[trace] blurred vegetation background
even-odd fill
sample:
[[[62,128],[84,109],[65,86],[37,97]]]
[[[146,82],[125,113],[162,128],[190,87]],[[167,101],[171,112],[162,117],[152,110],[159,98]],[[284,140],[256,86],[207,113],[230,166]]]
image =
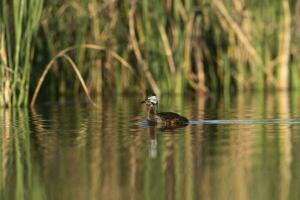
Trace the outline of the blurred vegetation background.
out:
[[[141,1],[99,0],[54,0],[50,1],[36,0],[1,0],[0,5],[0,105],[17,106],[28,105],[32,96],[34,102],[39,90],[49,99],[70,94],[80,94],[83,90],[88,94],[96,95],[106,93],[144,93],[147,88],[158,94],[165,93],[175,93],[182,94],[187,92],[206,93],[223,92],[228,95],[238,91],[253,90],[278,90],[299,89],[299,61],[300,15],[300,0],[239,1],[223,0],[171,0],[155,1],[145,0]]]

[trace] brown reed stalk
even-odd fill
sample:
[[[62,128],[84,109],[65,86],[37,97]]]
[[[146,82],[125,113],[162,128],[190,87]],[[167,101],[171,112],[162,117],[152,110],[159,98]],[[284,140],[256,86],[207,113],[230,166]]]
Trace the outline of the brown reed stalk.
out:
[[[192,47],[194,55],[196,71],[195,74],[195,78],[198,86],[196,87],[198,88],[197,90],[201,93],[207,93],[208,91],[208,89],[205,84],[206,79],[205,75],[203,59],[203,51],[204,53],[203,46],[203,41],[202,43],[203,38],[201,26],[202,26],[202,17],[196,16],[195,15],[191,21],[193,22],[192,39],[193,40]]]
[[[234,20],[230,15],[227,10],[223,3],[219,0],[213,0],[212,3],[212,4],[218,13],[219,19],[220,20],[225,20],[228,25],[235,34],[240,41],[244,46],[246,51],[248,52],[251,57],[254,64],[260,64],[263,62],[262,61],[259,55],[254,47],[250,42],[247,37],[243,32],[240,27]]]
[[[36,99],[38,95],[45,78],[49,71],[54,65],[54,64],[58,58],[63,57],[67,59],[71,65],[76,74],[76,75],[80,82],[89,100],[92,104],[92,105],[97,106],[92,100],[89,94],[88,90],[84,81],[77,66],[69,56],[67,56],[67,53],[73,50],[80,48],[92,49],[97,50],[105,50],[105,48],[101,46],[92,44],[84,44],[86,45],[82,45],[69,47],[63,50],[56,55],[51,60],[47,65],[42,74],[34,91],[34,93],[31,102],[31,107],[35,106]],[[112,51],[112,56],[121,63],[127,68],[131,71],[133,71],[131,65],[126,62],[123,58],[116,53]]]
[[[289,62],[290,52],[291,32],[291,16],[289,8],[289,4],[288,0],[285,0],[282,2],[283,6],[283,17],[282,28],[280,32],[280,36],[279,45],[280,46],[278,54],[279,66],[278,73],[278,77],[277,88],[282,89],[288,89],[289,85]]]
[[[158,26],[158,27],[160,34],[161,38],[164,48],[165,54],[167,58],[169,65],[172,76],[173,75],[176,73],[176,69],[175,62],[173,56],[172,49],[171,49],[169,41],[165,30],[162,24],[158,21],[157,20]]]
[[[132,1],[131,6],[131,7],[128,13],[129,27],[130,41],[132,45],[134,53],[136,57],[137,61],[139,65],[142,69],[142,72],[144,72],[146,78],[151,87],[151,88],[155,94],[159,96],[160,94],[160,90],[158,86],[151,73],[147,64],[143,59],[137,40],[135,30],[135,19],[134,19],[136,7],[136,1]]]
[[[189,85],[197,92],[203,93],[207,93],[208,91],[207,87],[205,85],[205,80],[204,67],[201,58],[199,46],[200,45],[197,36],[199,37],[199,35],[195,35],[195,31],[200,31],[195,28],[199,28],[195,23],[195,13],[190,14],[190,15],[185,17],[186,21],[185,32],[185,45],[184,52],[183,67],[184,71],[186,74],[186,78]],[[192,72],[192,66],[191,61],[192,63],[191,54],[194,53],[195,55],[195,60],[197,71],[196,73]],[[195,50],[192,52],[193,48]]]

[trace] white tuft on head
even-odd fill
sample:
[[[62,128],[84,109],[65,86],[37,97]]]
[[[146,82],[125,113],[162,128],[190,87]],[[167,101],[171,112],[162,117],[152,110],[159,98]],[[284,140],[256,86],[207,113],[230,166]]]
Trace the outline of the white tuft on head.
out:
[[[151,96],[146,99],[151,103],[155,105],[158,104],[158,98],[155,96]]]

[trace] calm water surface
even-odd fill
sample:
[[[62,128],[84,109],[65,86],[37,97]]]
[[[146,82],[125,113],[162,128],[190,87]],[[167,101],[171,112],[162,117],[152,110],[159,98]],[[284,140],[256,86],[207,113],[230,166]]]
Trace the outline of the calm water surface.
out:
[[[187,127],[166,131],[137,124],[145,119],[146,109],[139,103],[142,97],[108,97],[98,101],[100,108],[96,109],[82,103],[70,102],[63,105],[40,104],[35,110],[17,109],[12,111],[1,109],[0,116],[0,164],[0,199],[51,199],[55,200],[64,199],[135,199],[139,200],[144,199],[230,199],[300,199],[300,96],[296,94],[277,93],[272,95],[262,94],[241,95],[228,99],[212,97],[211,99],[167,96],[163,96],[160,105],[160,111],[175,111],[193,120]]]

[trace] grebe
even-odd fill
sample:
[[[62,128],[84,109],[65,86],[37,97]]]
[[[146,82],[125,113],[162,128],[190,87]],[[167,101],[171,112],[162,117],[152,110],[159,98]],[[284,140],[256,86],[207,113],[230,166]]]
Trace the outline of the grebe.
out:
[[[182,126],[187,125],[189,121],[188,119],[176,113],[170,112],[163,112],[157,113],[158,103],[158,98],[155,96],[150,96],[143,101],[140,103],[145,103],[148,109],[148,120],[150,123],[163,125],[163,126],[167,127],[171,127]]]

